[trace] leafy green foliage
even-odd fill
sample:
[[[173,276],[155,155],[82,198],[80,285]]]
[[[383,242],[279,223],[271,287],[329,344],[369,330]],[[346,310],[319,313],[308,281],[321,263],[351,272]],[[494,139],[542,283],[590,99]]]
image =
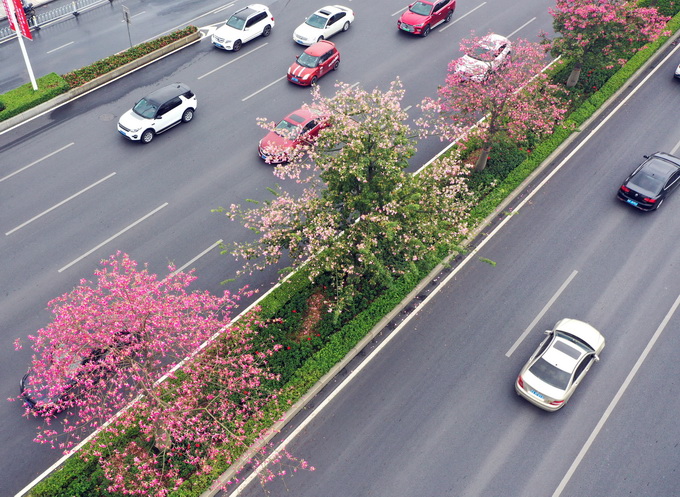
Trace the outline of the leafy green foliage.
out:
[[[8,91],[0,96],[0,121],[8,119],[28,110],[57,96],[69,90],[69,84],[60,76],[55,73],[51,73],[36,80],[38,88],[37,92],[33,90],[31,83],[27,83],[13,90]]]

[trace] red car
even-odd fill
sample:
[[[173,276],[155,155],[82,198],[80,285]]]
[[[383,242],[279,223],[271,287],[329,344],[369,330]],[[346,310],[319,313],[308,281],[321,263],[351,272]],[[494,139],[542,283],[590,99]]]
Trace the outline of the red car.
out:
[[[322,40],[308,47],[301,55],[296,58],[296,62],[291,65],[287,74],[288,81],[303,86],[314,85],[320,77],[331,71],[337,69],[340,61],[340,55],[334,43],[326,40]]]
[[[410,7],[403,13],[397,22],[397,25],[400,30],[425,37],[437,26],[442,23],[450,21],[455,10],[456,4],[456,0],[419,0],[408,6]]]
[[[258,154],[268,163],[275,164],[289,161],[291,152],[304,144],[310,143],[318,134],[320,130],[328,126],[326,119],[315,109],[301,108],[291,113],[279,122],[274,129],[267,134],[259,143]]]

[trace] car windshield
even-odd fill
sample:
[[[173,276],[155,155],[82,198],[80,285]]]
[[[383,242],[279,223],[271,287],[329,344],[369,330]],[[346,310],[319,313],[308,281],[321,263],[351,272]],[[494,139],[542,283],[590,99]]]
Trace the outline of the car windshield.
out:
[[[245,19],[234,15],[227,20],[226,25],[235,29],[239,30],[243,30],[245,23]]]
[[[298,64],[304,67],[313,68],[317,67],[319,62],[319,56],[313,56],[303,52],[297,59]]]
[[[571,377],[569,373],[558,368],[541,357],[529,370],[531,373],[542,381],[558,389],[565,390],[569,383]]]
[[[325,28],[328,18],[319,15],[315,13],[306,20],[306,24],[314,28],[322,29]]]
[[[478,45],[471,50],[468,54],[468,56],[481,61],[488,62],[493,59],[493,48],[488,46]]]
[[[416,14],[425,16],[430,15],[433,7],[431,4],[427,4],[420,1],[416,1],[410,8],[410,11]]]
[[[642,169],[638,174],[632,177],[629,181],[629,185],[635,187],[633,188],[641,193],[645,193],[650,196],[656,196],[662,190],[664,183],[664,179],[653,175]]]
[[[281,120],[277,125],[275,129],[275,133],[280,136],[291,140],[295,139],[299,135],[300,129],[298,125],[291,123],[285,120]]]
[[[143,98],[132,108],[133,112],[144,118],[151,119],[155,117],[158,106],[156,103],[147,100]]]

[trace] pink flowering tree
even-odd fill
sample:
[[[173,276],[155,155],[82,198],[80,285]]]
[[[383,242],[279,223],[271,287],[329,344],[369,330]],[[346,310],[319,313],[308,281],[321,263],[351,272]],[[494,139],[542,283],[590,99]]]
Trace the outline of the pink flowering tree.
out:
[[[86,433],[105,425],[87,455],[98,458],[111,485],[110,490],[132,495],[163,495],[180,486],[187,473],[210,471],[210,461],[219,455],[230,462],[259,435],[244,429],[247,423],[262,417],[262,407],[275,396],[262,385],[277,380],[267,369],[268,358],[279,348],[259,338],[256,331],[261,324],[250,317],[231,325],[230,317],[242,293],[214,296],[207,292],[186,289],[196,279],[191,273],[173,272],[161,280],[145,268],[139,270],[136,263],[125,254],[119,253],[103,261],[94,281],[83,280],[70,292],[49,302],[54,319],[30,338],[34,352],[31,371],[26,381],[24,395],[36,403],[25,415],[44,418],[35,441],[67,450]],[[139,432],[137,437],[122,436],[131,430]],[[103,424],[122,409],[112,422]]]
[[[401,104],[404,94],[401,83],[395,80],[386,91],[367,91],[355,86],[338,83],[336,94],[330,98],[322,97],[317,87],[313,92],[310,106],[324,116],[326,126],[313,142],[297,150],[287,163],[276,167],[275,174],[282,179],[294,179],[304,185],[304,190],[298,198],[280,189],[274,191],[275,197],[252,208],[235,205],[222,210],[232,219],[239,219],[257,234],[253,242],[236,245],[232,253],[245,261],[244,271],[252,271],[280,261],[284,255],[289,256],[294,268],[306,262],[313,280],[322,274],[331,276],[336,294],[334,310],[338,312],[355,294],[369,286],[380,288],[389,283],[415,261],[424,257],[440,243],[454,243],[465,230],[463,218],[468,206],[465,169],[455,159],[447,159],[430,167],[429,171],[414,175],[406,171],[414,151],[414,134],[407,123],[408,117]]]
[[[566,86],[574,86],[578,81],[582,67],[586,65],[590,67],[603,67],[625,63],[629,56],[645,44],[657,38],[662,32],[669,18],[659,14],[655,7],[638,7],[635,1],[571,0],[556,0],[555,7],[549,10],[554,19],[553,24],[554,31],[560,35],[552,41],[552,51],[554,55],[561,55],[574,62],[574,67]]]
[[[426,98],[421,104],[424,115],[418,122],[422,132],[438,136],[443,140],[459,140],[462,147],[466,141],[473,138],[482,144],[480,154],[474,167],[476,171],[484,170],[492,146],[501,138],[508,137],[516,141],[523,141],[530,133],[537,137],[550,134],[563,117],[566,111],[561,89],[551,83],[542,70],[546,66],[545,49],[539,44],[519,39],[512,44],[512,57],[508,58],[485,78],[470,78],[466,70],[462,70],[463,58],[454,60],[449,65],[445,84],[440,87],[436,98]],[[461,40],[461,51],[468,54],[483,41],[479,36]]]

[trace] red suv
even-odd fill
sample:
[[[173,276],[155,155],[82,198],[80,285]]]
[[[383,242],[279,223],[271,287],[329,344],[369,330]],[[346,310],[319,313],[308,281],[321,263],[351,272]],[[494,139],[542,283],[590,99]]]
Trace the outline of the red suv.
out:
[[[320,77],[331,71],[337,69],[340,61],[340,55],[334,43],[326,40],[322,40],[312,45],[303,52],[290,67],[287,74],[288,81],[303,86],[314,85]]]
[[[397,22],[397,25],[400,30],[404,31],[425,37],[439,24],[450,21],[455,10],[456,4],[456,0],[419,0],[408,6],[410,7],[403,13]]]

